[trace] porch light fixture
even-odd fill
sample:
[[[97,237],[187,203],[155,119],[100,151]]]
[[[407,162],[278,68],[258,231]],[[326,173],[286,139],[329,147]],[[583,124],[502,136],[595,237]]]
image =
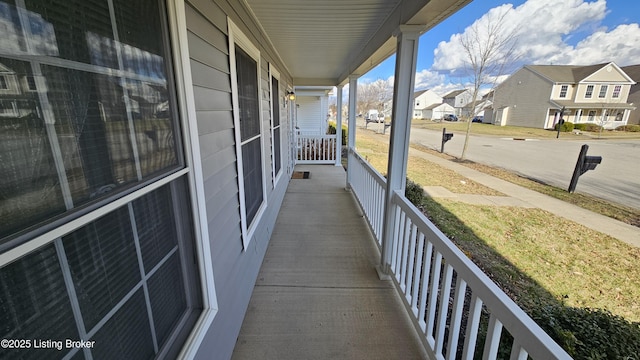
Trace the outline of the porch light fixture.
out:
[[[288,100],[293,101],[296,99],[295,93],[291,91],[288,91],[286,96]]]

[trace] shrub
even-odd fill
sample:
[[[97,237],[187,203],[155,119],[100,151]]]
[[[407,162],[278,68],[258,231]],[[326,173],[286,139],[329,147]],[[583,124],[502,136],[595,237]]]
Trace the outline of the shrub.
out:
[[[344,124],[342,127],[342,142],[343,146],[347,144],[347,140],[348,130]],[[332,122],[330,122],[327,130],[327,134],[336,134],[336,124]]]
[[[554,128],[557,132],[559,126],[561,132],[572,132],[574,128],[574,124],[570,122],[565,122],[562,124],[556,124]]]
[[[575,130],[586,131],[587,124],[583,123],[577,123],[579,124],[574,124],[574,128]]]
[[[595,124],[591,124],[587,123],[585,127],[584,131],[593,132],[599,132],[602,130],[602,126]]]
[[[405,193],[405,197],[413,204],[417,207],[421,206],[423,200],[424,194],[424,190],[422,186],[411,180],[407,178]]]
[[[633,125],[629,124],[631,125],[626,125],[620,126],[615,128],[615,131],[634,132],[640,132],[640,125]]]
[[[576,308],[559,305],[536,306],[532,311],[532,318],[560,345],[573,357],[577,359],[639,359],[640,349],[640,322],[630,322],[619,316],[602,309]]]

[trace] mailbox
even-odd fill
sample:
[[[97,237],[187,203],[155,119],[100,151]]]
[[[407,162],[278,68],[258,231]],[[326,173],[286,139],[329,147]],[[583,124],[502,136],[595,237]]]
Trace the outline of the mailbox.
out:
[[[586,171],[590,170],[594,170],[598,164],[602,163],[602,157],[600,156],[585,156],[585,157],[581,170],[581,175],[585,173]]]
[[[446,133],[446,128],[443,128],[442,138],[441,145],[441,153],[445,152],[444,151],[444,146],[447,141],[451,140],[452,136],[453,138],[453,133]]]
[[[581,149],[568,190],[568,192],[573,193],[575,190],[579,177],[589,170],[594,170],[598,164],[602,162],[602,156],[586,156],[589,146],[584,144]]]

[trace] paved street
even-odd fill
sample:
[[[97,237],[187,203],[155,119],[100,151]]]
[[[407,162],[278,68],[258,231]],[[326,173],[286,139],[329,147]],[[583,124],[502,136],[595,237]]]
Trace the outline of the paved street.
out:
[[[589,145],[588,155],[603,156],[602,162],[594,171],[589,171],[580,177],[576,191],[586,193],[618,203],[640,209],[640,140],[599,140],[595,139],[587,141],[559,140],[535,140],[527,141],[485,136],[471,136],[467,153],[467,159],[477,162],[510,170],[531,178],[566,189],[568,188],[578,155],[583,144]],[[441,131],[411,128],[411,141],[434,149],[440,150]],[[455,134],[452,140],[446,143],[444,152],[457,157],[461,155],[464,140],[464,134]],[[560,134],[566,139],[572,134]]]

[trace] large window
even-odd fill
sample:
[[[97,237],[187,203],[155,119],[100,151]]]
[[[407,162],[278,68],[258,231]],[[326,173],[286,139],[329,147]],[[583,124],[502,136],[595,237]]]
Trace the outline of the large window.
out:
[[[175,342],[176,336],[184,341],[186,333],[180,334],[178,325],[182,322],[193,324],[201,306],[197,290],[197,276],[192,269],[186,269],[180,264],[187,263],[193,258],[192,248],[178,241],[191,236],[186,228],[177,224],[189,222],[182,213],[189,213],[171,199],[183,195],[184,185],[181,181],[176,181],[144,196],[68,234],[4,267],[0,273],[0,324],[0,339],[27,339],[32,341],[31,349],[1,350],[9,358],[58,359],[75,354],[78,359],[90,354],[95,359],[148,359],[160,353],[175,356],[183,342]],[[93,341],[93,349],[66,348],[66,339]],[[54,340],[56,347],[48,349],[37,349],[34,340]],[[58,349],[58,343],[63,343],[62,349]],[[174,342],[167,341],[173,336]]]
[[[46,0],[23,0],[0,3],[0,13],[5,21],[0,28],[0,71],[7,74],[9,90],[0,93],[0,104],[12,111],[0,111],[0,254],[0,339],[30,339],[30,349],[0,349],[0,358],[41,359],[124,359],[175,358],[202,310],[200,282],[195,260],[193,223],[185,164],[182,154],[164,6],[159,0]],[[67,348],[65,339],[94,341],[92,349]],[[51,340],[44,350],[37,340]]]
[[[230,31],[234,40],[231,44],[231,53],[234,64],[232,75],[234,83],[234,113],[236,132],[236,147],[238,155],[238,166],[243,237],[245,249],[249,242],[258,219],[266,203],[266,192],[263,155],[263,140],[261,120],[259,62],[260,56],[259,52],[239,30],[230,21]]]
[[[14,23],[7,24],[0,40],[3,50],[0,66],[23,80],[15,82],[20,89],[0,96],[0,100],[13,103],[15,116],[0,117],[0,218],[0,244],[20,233],[42,227],[56,217],[65,216],[88,204],[134,187],[172,169],[178,169],[182,162],[176,141],[177,123],[172,115],[169,73],[158,0],[134,1],[114,0],[112,10],[105,2],[27,0],[22,3],[27,7],[4,5]],[[21,21],[29,18],[32,30],[24,30]]]

